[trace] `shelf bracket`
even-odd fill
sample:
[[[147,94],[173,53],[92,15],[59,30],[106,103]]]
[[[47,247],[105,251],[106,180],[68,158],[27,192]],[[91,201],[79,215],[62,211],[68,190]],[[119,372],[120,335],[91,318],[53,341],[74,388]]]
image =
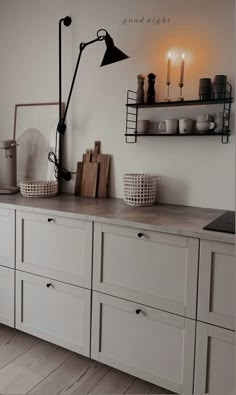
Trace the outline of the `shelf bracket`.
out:
[[[129,107],[130,104],[135,105],[137,102],[137,92],[128,89],[127,93],[127,97],[126,116],[126,134],[125,132],[126,143],[136,143],[137,141],[137,128],[138,112],[138,108],[137,106],[131,107]],[[130,134],[134,134],[131,137]]]

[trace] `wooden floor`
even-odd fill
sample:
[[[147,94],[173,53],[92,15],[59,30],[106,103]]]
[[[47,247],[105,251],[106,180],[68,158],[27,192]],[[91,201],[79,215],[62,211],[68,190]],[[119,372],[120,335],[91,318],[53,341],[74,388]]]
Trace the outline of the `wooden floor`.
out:
[[[40,395],[69,394],[171,394],[170,392],[154,385],[79,355],[16,330],[0,325],[0,394],[36,394]]]

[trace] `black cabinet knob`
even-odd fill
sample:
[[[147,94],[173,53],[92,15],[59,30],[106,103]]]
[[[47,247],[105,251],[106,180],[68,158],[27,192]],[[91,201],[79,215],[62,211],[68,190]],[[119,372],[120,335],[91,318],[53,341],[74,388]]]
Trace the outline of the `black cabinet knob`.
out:
[[[48,218],[48,222],[50,223],[56,221],[52,218]]]
[[[140,239],[143,235],[143,233],[138,233],[138,236]]]
[[[47,283],[46,285],[48,288],[53,286],[52,285],[51,283]]]
[[[137,316],[138,315],[142,313],[141,309],[137,309],[136,312]]]

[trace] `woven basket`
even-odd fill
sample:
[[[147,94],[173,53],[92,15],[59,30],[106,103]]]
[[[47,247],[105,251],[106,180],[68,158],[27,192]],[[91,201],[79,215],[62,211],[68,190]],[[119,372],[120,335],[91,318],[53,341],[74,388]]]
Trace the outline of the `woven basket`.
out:
[[[136,206],[146,206],[153,205],[156,201],[157,177],[149,174],[135,173],[124,174],[124,200],[127,205]]]
[[[22,181],[24,182],[20,182],[20,190],[21,194],[25,197],[37,197],[35,198],[42,197],[52,197],[57,195],[58,193],[58,181]]]

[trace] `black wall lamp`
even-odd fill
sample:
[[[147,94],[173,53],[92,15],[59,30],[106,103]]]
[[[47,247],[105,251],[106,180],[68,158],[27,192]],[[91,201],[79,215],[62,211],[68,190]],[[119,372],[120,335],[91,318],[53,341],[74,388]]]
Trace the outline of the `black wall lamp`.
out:
[[[62,66],[61,43],[61,37],[62,23],[67,27],[71,25],[72,21],[71,17],[67,16],[65,18],[61,18],[59,22],[59,121],[57,126],[57,130],[60,136],[60,143],[59,152],[62,153],[61,140],[61,136],[65,134],[66,128],[66,118],[77,74],[82,54],[84,50],[88,45],[101,41],[105,41],[106,49],[102,62],[100,66],[104,66],[129,58],[128,56],[115,46],[112,38],[109,34],[105,29],[99,29],[97,32],[97,37],[89,42],[83,43],[85,42],[80,43],[78,56],[74,72],[70,89],[68,97],[63,114],[62,113]],[[65,169],[61,165],[61,157],[60,159],[60,163],[57,159],[55,154],[49,152],[49,160],[54,163],[55,167],[55,171],[57,178],[63,177],[66,180],[70,180],[72,173]]]

